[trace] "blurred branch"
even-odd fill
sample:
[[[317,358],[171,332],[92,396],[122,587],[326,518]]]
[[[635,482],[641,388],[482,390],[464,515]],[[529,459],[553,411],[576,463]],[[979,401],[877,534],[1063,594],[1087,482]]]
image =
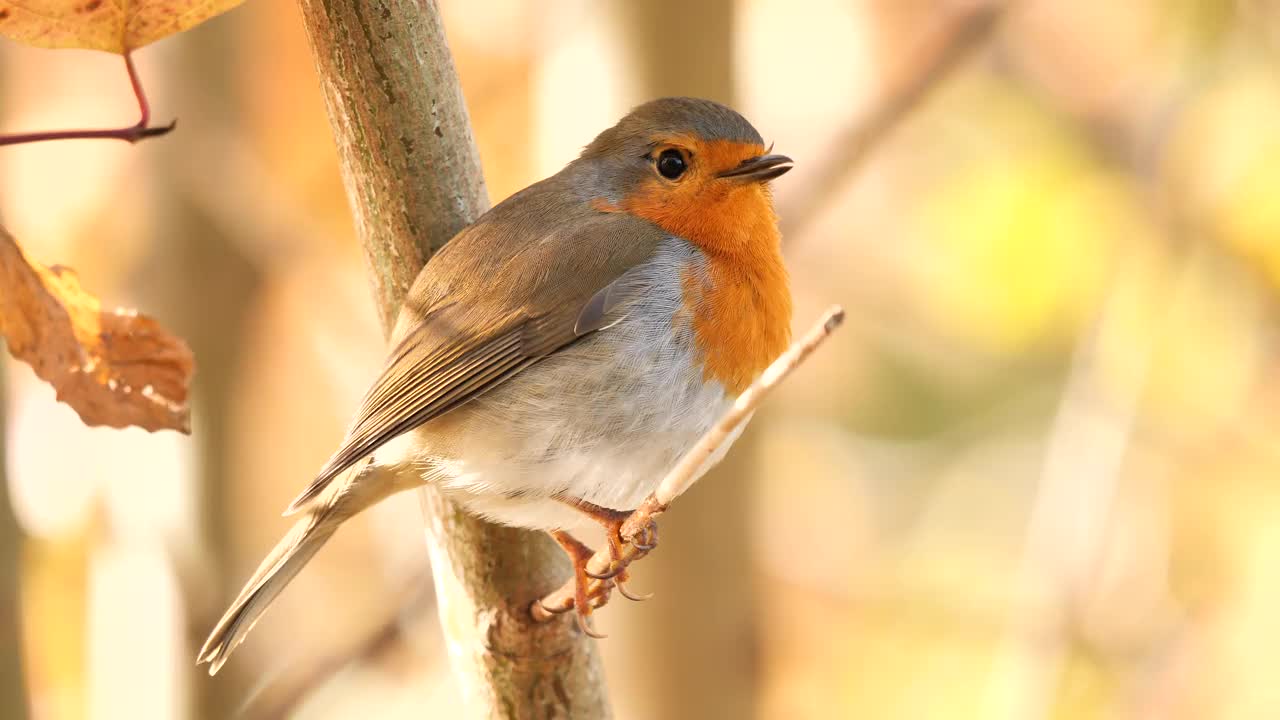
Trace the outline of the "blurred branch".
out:
[[[22,532],[9,499],[9,485],[6,473],[6,451],[8,404],[6,396],[6,360],[0,356],[0,647],[12,648],[0,655],[0,698],[6,698],[11,720],[20,720],[28,716],[28,695],[24,680],[23,663],[26,654],[22,639],[22,619],[20,615],[20,552],[22,545]]]
[[[798,188],[779,212],[784,237],[799,236],[840,191],[846,178],[860,169],[875,148],[936,88],[942,84],[988,41],[1012,1],[989,0],[953,14],[914,54],[915,59],[908,64],[916,71],[894,83],[887,93],[865,114],[856,118],[836,134],[830,143],[831,152],[825,155],[802,188]]]
[[[1110,388],[1104,390],[1098,378],[1100,358],[1122,351],[1106,344],[1133,340],[1112,328],[1123,317],[1122,278],[1117,277],[1088,337],[1076,353],[1050,436],[1023,552],[1015,582],[1016,597],[1012,623],[997,652],[981,718],[1031,720],[1050,717],[1056,687],[1066,656],[1066,627],[1071,606],[1090,581],[1102,549],[1101,537],[1111,513],[1123,460],[1136,422],[1141,382],[1132,383],[1120,393]],[[1150,342],[1139,345],[1127,344],[1125,349],[1145,373],[1152,349]]]
[[[374,663],[403,642],[405,631],[410,619],[425,613],[435,605],[429,575],[424,573],[409,582],[410,590],[394,604],[396,611],[344,652],[336,653],[312,663],[300,678],[292,683],[265,710],[251,714],[257,720],[284,720],[295,716],[303,702],[337,673],[354,663]]]
[[[773,390],[810,356],[843,322],[846,313],[838,305],[828,308],[810,330],[792,345],[768,367],[720,418],[714,426],[684,455],[664,478],[657,489],[646,498],[624,523],[620,534],[626,542],[619,562],[623,567],[647,554],[647,550],[636,547],[636,538],[641,537],[659,516],[700,477],[704,465],[735,433],[749,418],[768,394]],[[530,609],[534,618],[542,623],[573,608],[575,584],[572,579],[556,591],[533,603]],[[610,549],[606,547],[594,554],[588,563],[589,573],[605,576],[613,567]],[[593,589],[601,587],[602,581],[597,580],[592,583]]]
[[[1055,694],[1067,662],[1070,613],[1094,587],[1119,486],[1123,462],[1141,413],[1141,397],[1156,347],[1167,332],[1177,332],[1165,313],[1156,327],[1138,337],[1120,330],[1130,309],[1123,264],[1111,277],[1110,288],[1087,339],[1077,352],[1050,437],[1017,581],[1018,596],[1013,623],[1003,640],[986,693],[984,717],[1029,720],[1053,717]],[[1072,125],[1091,147],[1097,160],[1111,170],[1131,177],[1135,205],[1143,210],[1169,244],[1172,273],[1151,291],[1150,306],[1171,307],[1192,288],[1195,274],[1213,250],[1210,244],[1196,241],[1200,231],[1178,206],[1161,197],[1158,171],[1177,115],[1201,78],[1173,86],[1156,101],[1136,95],[1131,103],[1118,103],[1114,116],[1080,116],[1046,87],[1013,70],[1013,76],[1047,112]],[[1124,355],[1138,374],[1126,383],[1102,382],[1101,360]]]
[[[327,227],[302,205],[288,186],[273,176],[262,156],[241,136],[216,130],[205,134],[197,147],[184,149],[192,157],[177,170],[172,180],[183,188],[183,197],[217,225],[220,231],[259,272],[270,273],[277,266],[296,262],[299,257],[317,247],[337,247],[348,238],[337,239],[337,233]],[[245,208],[259,208],[257,212],[246,212]],[[225,178],[235,178],[235,182],[227,182]]]
[[[467,111],[435,0],[387,0],[375,8],[360,0],[299,0],[337,144],[344,179],[385,332],[391,331],[407,290],[428,258],[487,208],[487,199]],[[527,604],[550,590],[567,569],[562,553],[545,534],[494,525],[460,511],[430,487],[420,491],[443,631],[462,693],[479,717],[509,718],[534,716],[606,718],[610,713],[596,647],[569,622],[538,625],[528,617]]]
[[[191,396],[192,421],[199,438],[191,447],[190,503],[181,514],[191,524],[190,531],[167,539],[163,544],[178,578],[187,647],[199,647],[223,602],[234,543],[242,516],[233,508],[233,409],[244,356],[244,335],[253,319],[264,277],[249,263],[229,234],[221,231],[202,210],[199,201],[174,181],[139,184],[148,187],[146,213],[151,240],[145,253],[129,271],[128,281],[140,300],[190,345],[199,365]],[[194,163],[190,153],[193,138],[243,133],[243,103],[236,66],[226,61],[242,43],[248,28],[233,15],[180,38],[156,72],[156,81],[170,102],[184,109],[185,135],[181,142],[159,142],[138,157],[152,178],[177,178]],[[190,690],[190,719],[211,720],[230,717],[249,679],[239,668],[212,682],[192,664],[183,663],[180,670],[191,675],[171,680]],[[158,678],[151,680],[157,692],[164,692]]]
[[[1176,186],[1170,187],[1161,177],[1165,152],[1179,126],[1180,118],[1196,100],[1198,94],[1215,85],[1222,70],[1200,65],[1154,95],[1135,95],[1132,103],[1117,103],[1110,114],[1085,115],[1075,111],[1068,102],[1016,66],[1010,68],[1010,76],[1038,104],[1040,109],[1058,121],[1073,126],[1091,150],[1094,159],[1112,171],[1134,178],[1133,202],[1144,210],[1172,252],[1187,252],[1196,244],[1195,251],[1208,251],[1231,262],[1234,268],[1260,289],[1270,285],[1261,266],[1230,243],[1198,241],[1210,237],[1214,231],[1192,209],[1196,204],[1175,196]],[[1272,292],[1266,296],[1272,307],[1280,307],[1280,297]]]
[[[1156,327],[1138,337],[1123,331],[1132,312],[1129,276],[1121,266],[1111,280],[1110,289],[1085,342],[1078,348],[1047,444],[1047,449],[1015,586],[1017,594],[1012,624],[1008,629],[996,657],[982,717],[1027,720],[1052,717],[1056,689],[1070,650],[1068,643],[1073,608],[1081,606],[1096,587],[1126,455],[1141,414],[1141,399],[1155,350],[1171,327],[1168,315],[1162,316]],[[1194,287],[1194,278],[1206,256],[1204,245],[1195,245],[1190,252],[1180,253],[1169,280],[1153,289],[1150,303],[1172,307]],[[1138,373],[1126,383],[1104,382],[1103,360],[1125,355]]]

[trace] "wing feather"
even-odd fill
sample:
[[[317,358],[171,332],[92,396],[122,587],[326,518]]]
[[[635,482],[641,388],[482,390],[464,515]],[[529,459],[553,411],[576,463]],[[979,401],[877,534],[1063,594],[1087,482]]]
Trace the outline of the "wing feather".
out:
[[[445,361],[421,361],[409,354],[388,365],[369,393],[354,424],[349,430],[342,445],[312,482],[290,505],[286,515],[294,512],[307,504],[336,476],[386,442],[439,414],[440,408],[451,406],[475,393],[482,385],[467,380],[494,377],[520,364],[519,327],[460,354],[451,353]]]
[[[623,214],[594,214],[579,218],[572,233],[554,222],[540,232],[528,227],[509,227],[501,205],[450,242],[426,267],[412,288],[396,328],[397,343],[381,373],[366,396],[342,444],[304,491],[291,503],[285,515],[296,512],[319,494],[335,477],[391,439],[466,403],[586,334],[607,328],[616,322],[621,297],[636,290],[617,281],[650,256],[666,234],[646,222]],[[529,273],[526,267],[543,267],[543,272]],[[609,246],[587,251],[588,244]]]

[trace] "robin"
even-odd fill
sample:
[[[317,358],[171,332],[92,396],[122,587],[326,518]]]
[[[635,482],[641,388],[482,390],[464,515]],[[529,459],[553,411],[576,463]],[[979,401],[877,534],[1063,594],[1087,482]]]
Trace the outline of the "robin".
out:
[[[574,562],[578,624],[594,636],[585,618],[599,597],[588,597],[590,550],[571,534],[593,523],[604,527],[611,547],[622,547],[621,522],[789,342],[792,304],[769,183],[793,167],[790,158],[769,152],[755,128],[734,110],[713,101],[667,97],[643,104],[598,136],[564,170],[509,197],[464,229],[429,261],[411,287],[392,334],[392,351],[339,448],[286,512],[303,516],[262,563],[210,635],[198,657],[216,672],[274,598],[345,520],[393,493],[429,483],[469,511],[494,521],[549,532]],[[652,545],[655,534],[634,540]]]

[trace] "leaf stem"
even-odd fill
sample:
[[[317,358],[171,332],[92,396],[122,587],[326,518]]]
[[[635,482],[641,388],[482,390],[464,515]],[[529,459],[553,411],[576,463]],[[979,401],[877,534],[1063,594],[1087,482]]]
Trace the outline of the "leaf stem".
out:
[[[140,118],[137,123],[126,127],[109,129],[79,129],[0,135],[0,146],[69,139],[114,139],[135,143],[146,138],[165,135],[176,127],[176,119],[166,126],[149,127],[150,117],[150,108],[141,81],[130,52],[125,52],[123,56],[131,85],[140,109]]]

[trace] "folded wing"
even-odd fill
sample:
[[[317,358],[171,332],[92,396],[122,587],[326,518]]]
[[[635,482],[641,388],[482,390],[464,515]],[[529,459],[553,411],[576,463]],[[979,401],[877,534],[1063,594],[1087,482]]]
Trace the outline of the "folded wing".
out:
[[[339,474],[392,439],[473,399],[583,336],[614,324],[623,273],[648,259],[665,235],[655,226],[627,215],[594,213],[571,224],[573,231],[555,225],[529,241],[526,228],[510,228],[501,215],[463,231],[425,268],[412,289],[396,330],[398,341],[383,370],[367,394],[340,448],[285,512],[290,515],[308,504]]]

